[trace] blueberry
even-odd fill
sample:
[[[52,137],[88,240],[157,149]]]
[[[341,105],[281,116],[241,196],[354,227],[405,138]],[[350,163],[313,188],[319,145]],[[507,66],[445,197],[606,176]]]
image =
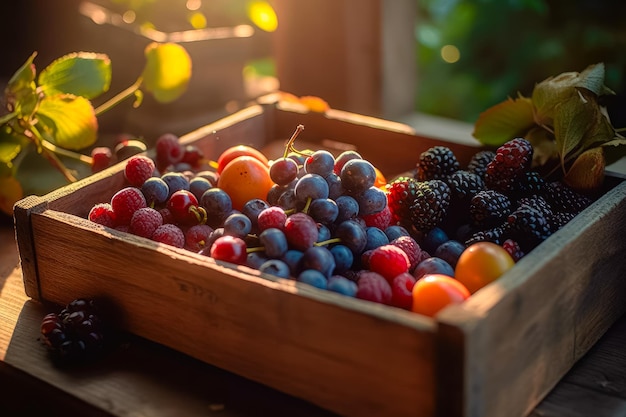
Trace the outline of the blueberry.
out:
[[[290,278],[290,273],[289,266],[284,262],[278,259],[270,259],[260,265],[259,270],[261,272],[273,275],[278,277],[285,278]]]
[[[449,240],[445,242],[438,246],[433,255],[444,260],[451,265],[452,268],[455,268],[459,257],[466,247],[463,243],[455,240]]]
[[[345,277],[338,275],[333,275],[328,279],[327,286],[327,290],[335,292],[351,297],[355,297],[357,292],[358,288],[357,284]]]
[[[425,259],[418,264],[413,272],[413,276],[418,279],[427,274],[442,274],[454,277],[454,270],[450,264],[444,260],[440,258],[434,256]]]
[[[305,283],[321,289],[327,289],[327,279],[322,272],[314,269],[305,269],[297,276],[297,281]]]
[[[438,227],[435,227],[428,232],[424,239],[422,243],[423,248],[429,253],[434,254],[435,250],[443,243],[449,240],[448,236],[444,230]]]

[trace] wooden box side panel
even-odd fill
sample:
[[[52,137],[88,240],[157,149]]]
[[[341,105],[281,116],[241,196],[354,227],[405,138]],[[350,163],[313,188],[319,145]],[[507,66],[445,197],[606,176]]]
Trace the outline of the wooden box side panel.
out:
[[[192,356],[345,415],[365,415],[431,416],[434,409],[434,321],[400,310],[319,290],[287,280],[273,280],[260,277],[258,272],[241,267],[237,269],[218,264],[214,260],[104,228],[73,216],[48,210],[32,216],[42,296],[46,300],[62,304],[76,297],[102,297],[112,300],[126,314],[124,327],[138,335],[176,349]]]
[[[534,407],[572,366],[626,310],[626,281],[623,277],[626,241],[623,237],[626,232],[626,181],[615,188],[540,245],[499,280],[479,291],[462,306],[446,309],[438,316],[440,341],[448,358],[442,358],[438,372],[463,383],[454,400],[442,402],[442,415],[471,417],[524,416]]]

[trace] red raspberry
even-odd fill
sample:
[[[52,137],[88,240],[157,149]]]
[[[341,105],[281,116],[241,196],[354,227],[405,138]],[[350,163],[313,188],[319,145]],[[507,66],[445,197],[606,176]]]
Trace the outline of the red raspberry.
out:
[[[158,138],[155,145],[156,153],[156,164],[159,171],[165,171],[166,168],[179,162],[183,159],[185,153],[185,149],[179,142],[179,138],[175,134],[169,133],[165,133]]]
[[[143,207],[134,212],[131,218],[129,228],[129,232],[138,236],[150,238],[156,229],[163,224],[163,219],[160,213],[155,209],[148,207]]]
[[[516,262],[520,260],[524,255],[524,253],[519,244],[517,241],[511,239],[507,239],[502,243],[502,247],[509,253],[514,260]]]
[[[414,202],[419,182],[414,178],[404,176],[392,181],[386,186],[388,206],[391,212],[392,216],[391,222],[394,223],[402,222],[410,219],[410,207]]]
[[[116,222],[115,218],[115,214],[110,203],[100,203],[93,206],[90,211],[88,215],[88,219],[93,222],[109,227],[114,227]]]
[[[411,274],[407,272],[398,275],[392,280],[391,284],[392,294],[391,305],[397,307],[408,310],[411,310],[413,301],[412,291],[416,281],[416,278]]]
[[[413,271],[417,265],[424,257],[423,252],[420,246],[414,238],[410,236],[400,236],[389,243],[398,247],[403,250],[406,254],[409,260],[409,271]]]
[[[185,249],[195,252],[199,252],[201,250],[206,246],[209,241],[209,238],[214,229],[205,224],[198,224],[191,227],[185,231]]]
[[[384,277],[378,273],[371,271],[361,271],[358,275],[356,299],[357,298],[383,304],[390,304],[392,299],[392,290],[390,285]]]
[[[388,204],[383,210],[373,214],[365,215],[361,216],[365,222],[366,226],[376,227],[382,230],[387,229],[392,221],[392,214]]]
[[[386,244],[373,249],[369,257],[369,269],[382,275],[388,282],[392,282],[393,278],[400,274],[408,271],[410,264],[409,259],[405,252],[397,246],[390,244]]]
[[[135,187],[125,187],[114,194],[110,202],[118,223],[123,224],[128,224],[134,212],[139,209],[147,206],[147,204],[144,196],[140,189]]]
[[[185,243],[185,237],[183,231],[177,226],[173,224],[163,224],[156,229],[152,235],[152,240],[170,245],[179,248],[183,248]]]
[[[92,172],[99,172],[112,165],[115,159],[111,150],[109,147],[96,147],[92,149],[91,154],[92,159],[91,168]]]
[[[128,159],[124,171],[124,175],[129,184],[136,187],[140,187],[146,180],[154,175],[155,169],[155,164],[151,158],[141,155],[135,155]]]
[[[287,219],[287,215],[282,207],[278,206],[272,206],[262,210],[257,217],[257,226],[260,232],[266,229],[271,228],[276,228],[282,230],[284,229],[284,226]]]
[[[486,188],[494,190],[502,193],[506,193],[512,190],[517,178],[529,169],[532,163],[533,151],[532,144],[527,140],[523,138],[516,138],[507,142],[496,149],[496,155],[487,166],[484,180]]]

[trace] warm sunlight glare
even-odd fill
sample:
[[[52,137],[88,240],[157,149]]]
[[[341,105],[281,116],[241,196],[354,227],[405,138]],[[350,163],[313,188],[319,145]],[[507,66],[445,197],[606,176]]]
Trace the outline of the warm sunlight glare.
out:
[[[122,19],[125,23],[130,24],[134,23],[136,19],[136,15],[134,11],[130,10],[128,10],[122,14]]]
[[[248,5],[248,16],[253,23],[261,29],[267,32],[272,32],[276,30],[278,25],[277,15],[271,5],[266,1],[251,1]]]
[[[204,14],[200,12],[193,12],[189,17],[189,21],[193,28],[196,29],[202,29],[206,28],[207,24],[207,20]]]
[[[202,1],[200,0],[188,0],[186,3],[186,8],[191,11],[194,11],[199,10],[202,5]]]
[[[440,53],[443,60],[448,63],[454,63],[460,60],[460,52],[458,48],[456,46],[452,45],[446,45],[441,48],[441,49]]]

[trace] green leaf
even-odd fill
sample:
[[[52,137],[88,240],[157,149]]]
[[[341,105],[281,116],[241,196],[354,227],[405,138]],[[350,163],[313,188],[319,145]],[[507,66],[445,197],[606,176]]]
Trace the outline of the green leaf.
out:
[[[597,96],[614,93],[604,85],[605,69],[603,62],[587,67],[583,72],[566,72],[554,77],[550,77],[535,86],[531,98],[536,110],[537,123],[551,125],[556,106],[565,101],[569,100],[572,96],[577,95],[579,89],[584,89],[588,90]]]
[[[187,89],[191,74],[192,65],[190,57],[184,47],[178,44],[172,43],[165,43],[161,44],[154,42],[147,46],[145,50],[145,54],[147,62],[142,74],[143,84],[147,91],[153,94],[154,98],[161,103],[167,103],[175,100],[181,96]]]
[[[34,112],[38,104],[39,98],[36,85],[34,81],[36,74],[36,69],[33,63],[36,53],[33,53],[21,67],[14,73],[5,89],[6,100],[8,105],[13,108],[13,112],[19,117],[28,119]]]
[[[549,160],[558,160],[559,156],[553,134],[544,128],[538,126],[531,129],[524,137],[530,142],[533,147],[533,166],[544,166]]]
[[[507,100],[491,107],[479,115],[474,127],[473,136],[484,145],[499,146],[512,139],[518,136],[522,136],[531,128],[535,125],[533,114],[533,109],[531,99],[521,96],[515,99],[510,98]]]
[[[554,131],[557,148],[563,165],[568,156],[574,156],[578,153],[583,151],[580,146],[583,142],[588,132],[596,130],[599,122],[594,110],[597,109],[596,103],[585,99],[582,93],[578,92],[573,96],[555,106],[554,127]]]
[[[56,60],[43,70],[39,76],[38,83],[41,88],[46,95],[53,95],[61,93],[65,93],[92,99],[109,90],[111,79],[111,63],[109,58],[106,54],[102,54],[83,52],[79,52],[66,55]]]
[[[96,142],[97,136],[98,124],[95,112],[90,102],[86,98],[67,94],[63,94],[44,98],[41,102],[37,115],[39,119],[38,127],[41,126],[41,132],[44,137],[51,142],[60,147],[73,150],[80,150],[90,146]]]

